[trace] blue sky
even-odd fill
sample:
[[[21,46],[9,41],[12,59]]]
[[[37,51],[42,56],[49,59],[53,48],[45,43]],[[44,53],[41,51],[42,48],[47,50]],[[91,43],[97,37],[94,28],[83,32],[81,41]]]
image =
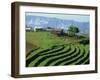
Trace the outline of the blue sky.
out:
[[[47,17],[56,18],[68,20],[72,20],[80,22],[89,22],[90,20],[90,16],[89,15],[75,14],[64,14],[56,13],[58,14],[52,13],[46,13],[32,12],[26,12],[26,16],[31,15],[36,16],[40,16]]]

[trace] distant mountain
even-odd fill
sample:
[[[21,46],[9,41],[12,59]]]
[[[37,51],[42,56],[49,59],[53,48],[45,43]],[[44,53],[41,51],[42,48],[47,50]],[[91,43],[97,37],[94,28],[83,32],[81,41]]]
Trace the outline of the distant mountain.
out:
[[[27,15],[29,16],[26,16],[25,20],[26,18],[25,22],[26,20],[26,25],[29,26],[33,27],[36,26],[40,26],[44,28],[48,27],[57,28],[61,28],[65,30],[66,32],[68,28],[68,27],[73,24],[74,25],[78,27],[80,31],[80,33],[89,33],[89,22],[80,22],[72,20],[68,20],[57,18],[52,18],[40,16]]]

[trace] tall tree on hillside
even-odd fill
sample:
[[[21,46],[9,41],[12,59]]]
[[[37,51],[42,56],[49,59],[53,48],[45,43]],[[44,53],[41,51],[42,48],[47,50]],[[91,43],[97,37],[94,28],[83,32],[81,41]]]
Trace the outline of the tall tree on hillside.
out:
[[[67,31],[69,36],[75,36],[77,32],[78,34],[79,32],[79,28],[74,25],[70,25]]]

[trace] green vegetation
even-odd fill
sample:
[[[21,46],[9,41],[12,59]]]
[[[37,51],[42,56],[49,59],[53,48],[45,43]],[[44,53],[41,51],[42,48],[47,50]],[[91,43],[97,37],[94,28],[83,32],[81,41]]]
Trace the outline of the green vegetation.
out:
[[[26,32],[26,41],[29,43],[34,45],[38,47],[46,48],[51,46],[55,44],[55,45],[58,44],[56,45],[60,44],[64,44],[65,43],[64,40],[59,37],[56,36],[56,35],[49,33],[51,32],[47,32],[43,31],[45,32]]]
[[[36,66],[34,67],[43,66],[57,66],[61,65],[59,66],[66,65],[74,65],[89,64],[89,38],[87,36],[83,35],[78,35],[76,34],[80,31],[79,30],[76,26],[71,25],[70,27],[69,25],[68,33],[64,33],[64,32],[62,29],[60,33],[59,32],[60,36],[58,36],[58,31],[57,33],[55,32],[53,33],[49,31],[39,31],[35,32],[29,31],[27,32],[26,30],[26,54],[27,52],[26,57],[26,67],[31,67]]]
[[[79,33],[79,29],[75,26],[74,25],[70,25],[67,31],[68,31],[68,35],[71,36],[75,36],[76,33]]]
[[[52,49],[48,51],[49,50],[45,51],[44,50],[42,51],[38,51],[38,50],[33,52],[29,55],[31,55],[31,57],[28,57],[26,61],[27,64],[26,65],[27,67],[31,67],[36,66],[34,67],[41,66],[55,66],[70,65],[74,65],[85,64],[89,64],[89,46],[87,45],[83,46],[85,45],[78,44],[76,45],[72,44],[68,44],[66,45],[59,45],[54,48],[50,48]],[[35,55],[32,55],[33,54]]]

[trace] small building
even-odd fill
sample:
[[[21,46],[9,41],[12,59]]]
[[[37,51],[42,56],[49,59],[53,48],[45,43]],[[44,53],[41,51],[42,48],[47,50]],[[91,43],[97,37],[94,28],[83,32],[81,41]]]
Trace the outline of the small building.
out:
[[[45,29],[43,27],[39,26],[34,26],[33,30],[36,31],[43,31]]]
[[[30,27],[26,27],[26,29],[25,27],[26,31],[31,31],[33,29]]]

